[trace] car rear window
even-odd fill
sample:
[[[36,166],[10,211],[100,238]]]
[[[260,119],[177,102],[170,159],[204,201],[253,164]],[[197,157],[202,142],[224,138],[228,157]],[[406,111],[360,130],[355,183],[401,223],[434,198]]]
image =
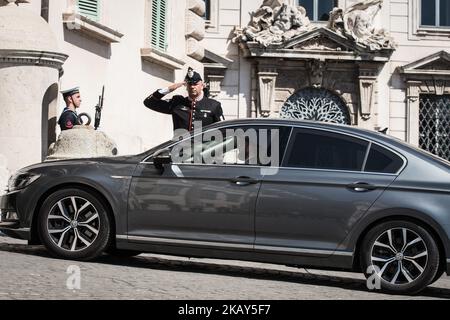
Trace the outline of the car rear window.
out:
[[[285,163],[287,167],[302,168],[327,169],[333,170],[362,171],[363,164],[367,153],[369,143],[349,136],[317,130],[299,129],[294,132],[292,144],[291,142],[290,151]]]
[[[394,174],[398,172],[402,167],[404,162],[402,158],[394,153],[381,147],[376,145],[372,145],[368,158],[365,169],[366,172],[381,173]]]

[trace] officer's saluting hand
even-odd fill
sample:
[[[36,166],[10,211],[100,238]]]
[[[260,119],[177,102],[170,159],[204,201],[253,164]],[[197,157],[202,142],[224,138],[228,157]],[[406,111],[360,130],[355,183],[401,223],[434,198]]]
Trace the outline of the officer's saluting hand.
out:
[[[201,121],[203,126],[206,126],[223,120],[223,113],[221,103],[213,99],[206,97],[204,93],[204,83],[199,73],[195,72],[191,67],[189,69],[184,82],[171,84],[169,87],[157,90],[144,101],[144,105],[152,110],[162,113],[172,115],[173,120],[174,130],[180,129],[193,130],[195,121]],[[164,96],[186,85],[188,93],[188,97],[184,97],[180,95],[175,96],[169,100],[161,100]]]

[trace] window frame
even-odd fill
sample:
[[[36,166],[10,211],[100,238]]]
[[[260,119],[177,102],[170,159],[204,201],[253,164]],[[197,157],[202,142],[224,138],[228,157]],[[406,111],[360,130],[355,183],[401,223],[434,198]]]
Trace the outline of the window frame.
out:
[[[422,28],[435,28],[446,29],[450,29],[450,25],[448,25],[444,26],[440,25],[440,8],[441,0],[433,0],[431,1],[435,1],[435,13],[434,11],[435,24],[433,25],[423,24],[422,17],[423,19],[422,4],[424,0],[419,0],[419,27]],[[426,0],[429,1],[431,0]]]
[[[397,151],[381,143],[376,142],[367,138],[356,135],[349,133],[330,129],[305,126],[293,126],[293,130],[291,132],[291,136],[288,142],[287,148],[285,149],[285,153],[283,157],[282,164],[280,169],[295,170],[306,170],[310,171],[331,172],[359,173],[361,174],[397,176],[406,168],[408,162],[406,157]],[[293,148],[294,136],[297,129],[309,130],[313,130],[320,131],[327,133],[332,133],[349,137],[363,141],[367,142],[368,144],[365,157],[361,171],[344,170],[332,169],[325,169],[302,167],[287,167],[287,160]],[[368,158],[373,145],[375,145],[392,153],[393,153],[401,158],[403,162],[403,164],[399,170],[395,173],[367,172],[366,167]]]
[[[153,156],[163,150],[171,149],[177,144],[193,139],[194,136],[215,130],[220,130],[253,125],[272,127],[288,127],[291,129],[284,153],[280,162],[282,166],[273,169],[294,170],[303,170],[329,172],[340,172],[353,173],[390,176],[397,176],[406,168],[408,161],[406,157],[402,154],[388,146],[382,143],[379,143],[368,138],[353,134],[327,128],[320,128],[304,125],[303,126],[284,124],[259,123],[257,124],[239,124],[215,127],[204,131],[200,133],[192,132],[185,138],[180,141],[167,141],[151,150],[156,150],[145,157],[140,163],[146,165],[153,165]],[[356,171],[340,170],[324,169],[302,168],[294,168],[285,166],[286,161],[290,151],[291,152],[294,133],[298,129],[315,130],[347,136],[364,141],[369,143],[363,167],[363,171]],[[385,149],[395,154],[401,158],[403,162],[402,167],[394,174],[371,172],[364,171],[372,145],[375,145]],[[197,164],[204,166],[231,166],[229,165],[219,165]],[[243,165],[233,165],[233,167],[238,167]],[[248,165],[244,165],[244,167],[253,167]],[[263,168],[268,168],[263,166],[257,166]],[[182,166],[187,164],[178,164]]]
[[[101,0],[76,0],[76,4],[77,12],[82,16],[93,21],[97,22],[101,22]],[[96,5],[96,15],[93,15],[89,13],[84,11],[80,6],[80,1],[83,2],[91,2],[95,1]]]
[[[282,163],[283,168],[293,169],[312,170],[328,171],[351,172],[364,172],[365,167],[370,150],[371,146],[370,141],[353,136],[344,134],[317,129],[314,129],[298,127],[292,131],[288,146],[286,150],[285,156]],[[343,138],[341,139],[349,138],[353,140],[357,140],[361,144],[365,144],[365,151],[363,160],[361,166],[361,170],[343,169],[321,168],[296,166],[294,167],[287,164],[291,154],[294,152],[294,145],[297,134],[303,132],[307,131],[307,133],[327,136],[332,139]],[[332,137],[336,135],[338,137]]]
[[[321,0],[312,0],[313,2],[313,8],[312,17],[310,20],[311,22],[316,23],[327,23],[327,21],[323,20],[319,20],[319,14],[318,10],[319,6],[319,1]],[[339,0],[331,0],[333,1],[333,5],[330,11],[335,7],[338,7],[339,5]],[[299,6],[301,6],[300,1],[302,0],[296,0],[296,4]],[[307,17],[309,13],[307,11]]]
[[[375,144],[371,142],[369,148],[368,152],[364,165],[364,172],[371,174],[373,173],[386,174],[397,174],[395,173],[391,173],[375,171],[368,171],[367,168],[368,163],[372,150],[377,151],[375,148],[377,148],[386,153],[395,155],[396,156],[403,162],[402,166],[395,172],[398,172],[402,168],[404,164],[404,160],[401,156],[394,152],[388,149],[383,146],[376,144]]]
[[[219,31],[219,0],[204,0],[205,5],[205,16],[207,11],[208,12],[209,12],[209,19],[205,19],[205,28],[207,32],[212,33],[218,33]],[[209,10],[206,7],[209,3]]]
[[[169,4],[167,0],[149,0],[149,24],[148,26],[149,30],[148,39],[149,47],[155,50],[162,52],[167,53],[169,45],[169,27],[168,29]],[[164,26],[163,30],[164,34],[162,36],[164,40],[162,47],[160,43],[161,37],[160,29],[161,31],[160,24],[161,20],[155,21],[154,17],[154,3],[157,2],[156,8],[161,11],[161,2],[163,2],[165,11],[164,14]],[[157,18],[161,18],[161,12],[156,13]],[[159,32],[155,35],[153,31],[155,28]],[[156,41],[156,44],[153,42]]]
[[[421,0],[410,0],[408,7],[408,40],[417,40],[440,41],[448,41],[450,34],[450,27],[442,26],[434,26],[422,25]]]
[[[205,21],[206,24],[210,24],[211,20],[211,7],[212,5],[211,0],[203,0],[205,4],[205,12],[203,17]]]
[[[234,167],[247,167],[270,168],[280,168],[290,144],[292,133],[295,128],[294,127],[280,124],[269,124],[259,123],[257,124],[240,124],[224,126],[215,127],[201,132],[191,132],[189,136],[187,136],[181,140],[172,142],[168,141],[159,146],[157,150],[143,160],[140,164],[153,164],[153,160],[154,155],[158,153],[162,150],[170,150],[177,145],[190,141],[203,134],[214,131],[225,131],[228,129],[240,129],[248,127],[267,127],[268,131],[276,127],[287,127],[289,131],[285,147],[284,152],[280,153],[281,157],[280,162],[280,167],[275,167],[259,165],[243,164],[217,164],[183,163],[173,163],[174,165],[197,166]]]

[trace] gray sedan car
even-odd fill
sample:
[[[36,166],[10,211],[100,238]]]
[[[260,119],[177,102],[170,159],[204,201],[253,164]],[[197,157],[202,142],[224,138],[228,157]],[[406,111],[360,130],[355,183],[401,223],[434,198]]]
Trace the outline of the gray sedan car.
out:
[[[346,126],[300,121],[252,119],[222,122],[165,143],[142,154],[122,157],[45,162],[22,169],[10,179],[7,194],[1,197],[1,215],[0,230],[9,236],[29,240],[29,244],[42,244],[56,257],[78,260],[93,260],[104,252],[121,255],[134,255],[143,252],[183,256],[255,261],[303,267],[355,271],[361,271],[386,291],[397,293],[416,293],[450,271],[450,163],[400,141],[379,133]],[[236,132],[245,138],[239,143]]]

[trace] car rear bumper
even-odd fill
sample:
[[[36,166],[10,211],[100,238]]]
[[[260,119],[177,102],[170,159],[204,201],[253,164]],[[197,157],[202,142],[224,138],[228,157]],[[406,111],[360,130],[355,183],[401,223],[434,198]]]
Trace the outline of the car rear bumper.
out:
[[[17,198],[18,192],[13,192],[0,196],[0,232],[10,237],[20,239],[26,240],[30,240],[31,233],[29,228],[24,228],[21,224],[17,210],[16,202]]]

